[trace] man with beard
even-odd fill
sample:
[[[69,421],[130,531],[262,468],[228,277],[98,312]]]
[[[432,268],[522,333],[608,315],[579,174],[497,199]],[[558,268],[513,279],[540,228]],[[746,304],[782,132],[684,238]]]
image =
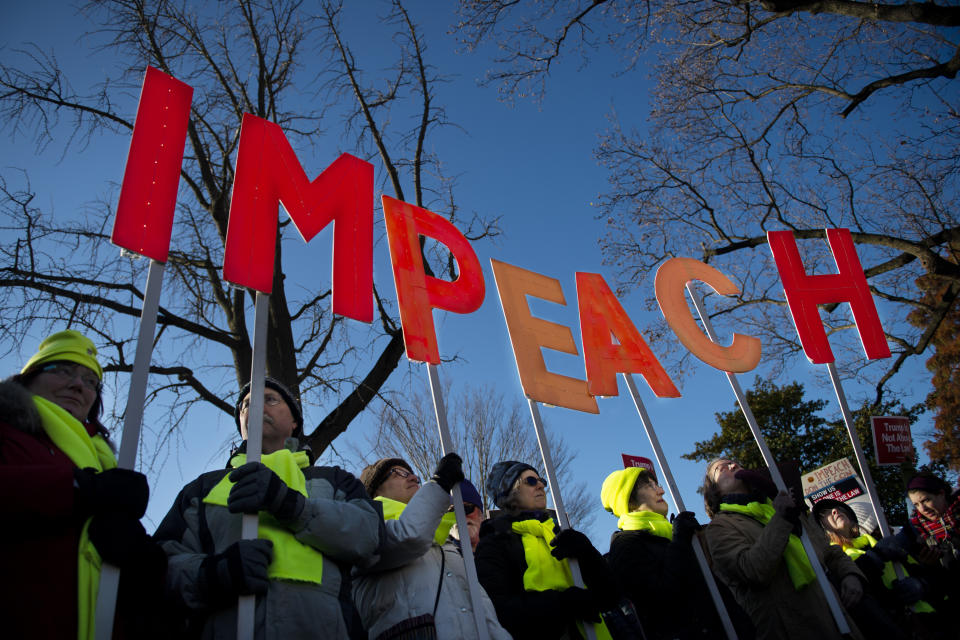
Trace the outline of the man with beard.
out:
[[[237,596],[256,594],[255,634],[257,638],[306,637],[319,634],[332,638],[365,637],[351,600],[350,566],[373,563],[384,526],[379,508],[368,498],[362,484],[352,475],[338,467],[314,467],[307,451],[300,447],[303,419],[299,403],[287,387],[277,380],[267,377],[264,390],[262,454],[261,462],[246,462],[246,442],[250,398],[249,384],[240,391],[234,414],[244,443],[231,457],[226,469],[205,473],[183,489],[155,535],[168,555],[167,593],[189,621],[187,626],[204,638],[235,637],[237,624]],[[239,540],[241,518],[244,513],[259,513],[258,539]]]

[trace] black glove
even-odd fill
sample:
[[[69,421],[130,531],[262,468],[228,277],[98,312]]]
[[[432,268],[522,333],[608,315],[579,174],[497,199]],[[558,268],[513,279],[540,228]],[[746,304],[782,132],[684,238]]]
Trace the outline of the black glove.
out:
[[[782,492],[777,494],[773,500],[773,506],[776,511],[793,525],[795,530],[799,530],[801,509],[796,503],[793,497],[788,492]]]
[[[576,619],[590,622],[599,623],[601,620],[599,612],[601,608],[592,593],[585,589],[577,587],[571,587],[559,592],[560,608],[558,612],[562,615],[568,615]]]
[[[741,469],[735,473],[735,477],[757,491],[765,497],[772,499],[779,493],[776,485],[767,474],[760,471],[745,469]]]
[[[207,556],[200,565],[201,572],[206,581],[206,591],[210,600],[215,603],[227,603],[239,595],[262,594],[267,591],[268,585],[267,569],[272,557],[272,541],[263,539],[238,540],[220,554]]]
[[[99,473],[91,468],[74,470],[77,512],[83,516],[116,512],[122,513],[138,519],[144,516],[149,496],[149,489],[146,477],[142,474],[132,470],[117,468],[109,469]]]
[[[462,468],[462,459],[455,453],[451,452],[441,458],[431,479],[447,492],[450,492],[454,486],[465,478]]]
[[[872,549],[876,554],[886,561],[891,561],[904,563],[908,560],[908,552],[900,546],[898,541],[895,536],[890,535],[881,539]]]
[[[303,495],[291,489],[271,470],[259,462],[243,464],[230,474],[230,479],[236,483],[230,491],[227,504],[228,510],[233,513],[256,513],[260,511],[266,511],[272,514],[280,521],[289,521],[299,516],[305,505],[305,499]]]
[[[913,604],[924,597],[925,589],[924,583],[920,580],[914,577],[906,577],[902,579],[895,579],[891,585],[891,589],[894,595],[901,604],[906,605]]]
[[[558,559],[570,558],[574,558],[578,560],[591,560],[601,555],[585,534],[570,528],[559,531],[549,544],[555,548],[551,550],[551,554]]]
[[[139,520],[127,515],[119,513],[107,513],[93,516],[88,531],[89,538],[104,562],[123,568],[128,566],[146,553],[149,547],[153,544]]]
[[[694,513],[689,511],[684,511],[672,517],[673,531],[674,539],[686,542],[691,540],[695,532],[702,530],[702,525],[698,522]]]

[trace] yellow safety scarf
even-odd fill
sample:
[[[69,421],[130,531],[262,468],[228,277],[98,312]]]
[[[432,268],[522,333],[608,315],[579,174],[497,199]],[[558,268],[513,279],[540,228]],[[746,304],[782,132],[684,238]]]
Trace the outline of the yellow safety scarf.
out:
[[[525,590],[529,591],[564,590],[573,586],[573,579],[566,559],[558,560],[551,553],[550,541],[555,537],[553,530],[556,524],[550,519],[543,522],[535,519],[513,522],[510,528],[521,536],[527,567],[523,577]],[[598,640],[612,640],[610,633],[605,624],[602,622],[594,626]],[[582,623],[578,621],[577,626],[582,636],[586,637],[583,631]]]
[[[321,584],[323,561],[323,555],[317,550],[300,542],[291,532],[267,512],[260,512],[257,537],[273,541],[273,557],[268,569],[268,578],[281,579]],[[305,478],[301,469],[308,467],[310,463],[306,452],[291,452],[285,448],[262,456],[260,462],[270,469],[290,488],[308,497]],[[228,472],[203,500],[203,503],[226,506],[230,491],[235,483],[229,479]],[[230,459],[230,465],[236,469],[246,463],[246,454],[239,454]]]
[[[117,462],[109,446],[100,435],[90,436],[85,427],[67,411],[58,405],[34,394],[32,398],[39,413],[43,430],[56,447],[62,451],[78,468],[93,468],[98,472],[117,467]],[[95,609],[102,561],[99,554],[89,539],[88,530],[90,522],[89,517],[82,527],[78,548],[78,619],[77,638],[83,640],[94,637]]]
[[[644,511],[627,512],[619,518],[618,525],[619,529],[626,531],[636,531],[634,530],[646,531],[654,535],[666,538],[672,541],[673,531],[673,526],[664,516],[656,512]]]
[[[865,553],[867,549],[876,546],[877,540],[868,534],[863,534],[839,546],[854,562]],[[885,588],[892,589],[893,583],[897,578],[896,571],[892,562],[886,561],[881,575],[881,579]],[[927,601],[919,600],[910,606],[913,611],[919,613],[930,613],[936,611]],[[908,556],[908,563],[916,564],[916,560]],[[909,575],[904,567],[904,576]],[[836,541],[830,543],[836,545]]]
[[[383,496],[379,496],[373,499],[381,503],[385,520],[395,520],[399,518],[407,504]],[[434,536],[434,542],[441,546],[446,540],[452,527],[456,522],[455,513],[451,512],[443,513],[443,515]]]
[[[810,583],[815,579],[815,574],[813,569],[800,540],[796,535],[790,534],[787,544],[784,550],[783,555],[791,579],[796,590],[800,590]],[[771,502],[768,498],[765,503],[751,502],[746,505],[723,503],[720,506],[721,511],[726,511],[738,513],[751,517],[765,525],[769,522],[775,512]]]

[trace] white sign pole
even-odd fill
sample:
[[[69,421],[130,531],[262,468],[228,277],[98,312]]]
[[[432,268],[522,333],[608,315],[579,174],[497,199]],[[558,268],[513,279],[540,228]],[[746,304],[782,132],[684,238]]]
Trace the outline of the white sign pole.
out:
[[[481,594],[469,534],[460,483],[458,482],[452,489],[452,498],[457,525],[460,536],[460,547],[465,567],[473,615],[479,638],[485,640],[489,638],[483,599]],[[427,370],[441,442],[442,454],[446,454],[453,451],[453,444],[448,425],[446,410],[438,374],[438,365],[427,363]]]
[[[247,462],[260,462],[262,450],[262,430],[266,360],[266,348],[268,324],[269,295],[258,291],[255,298],[255,324],[250,384],[250,400],[247,412]],[[253,640],[255,629],[255,615],[256,595],[240,595],[238,599],[237,640]],[[243,514],[241,522],[241,539],[256,539],[258,535],[259,514]]]
[[[851,444],[863,478],[865,487],[873,509],[882,537],[890,536],[890,529],[880,502],[877,491],[858,437],[856,431],[856,427],[834,362],[829,362],[827,366],[840,407]],[[905,575],[901,563],[894,563],[894,569],[898,579],[903,579]]]
[[[543,426],[537,402],[528,398],[528,403],[543,461],[546,476],[551,489],[554,505],[561,529],[570,529],[570,522],[564,507],[558,480]],[[577,559],[568,558],[568,564],[575,587],[583,588],[584,584]],[[583,627],[588,640],[596,640],[596,633],[594,624],[584,624]]]
[[[747,422],[778,490],[786,492],[787,488],[774,458],[766,443],[735,374],[729,372],[725,372]],[[802,527],[801,540],[804,548],[840,633],[845,635],[850,633],[850,628],[836,595],[815,552],[812,542],[806,529]],[[716,343],[718,341],[710,319],[703,306],[702,301],[693,290],[690,283],[686,284],[687,289],[700,317],[705,330],[710,340]]]
[[[124,424],[118,458],[118,468],[133,469],[139,444],[147,381],[152,352],[164,267],[164,263],[150,259],[141,315],[134,364],[128,389],[128,398],[124,416]],[[104,562],[101,568],[96,607],[94,632],[97,640],[108,640],[112,637],[115,614],[115,606],[120,574],[119,567]]]
[[[640,395],[632,375],[623,372],[623,377],[626,383],[655,456],[671,498],[678,512],[686,511],[682,498],[652,425],[651,420]],[[726,635],[729,640],[736,640],[737,635],[721,596],[714,577],[707,562],[699,537],[694,536],[692,543],[692,549],[705,580],[712,600],[722,623]]]

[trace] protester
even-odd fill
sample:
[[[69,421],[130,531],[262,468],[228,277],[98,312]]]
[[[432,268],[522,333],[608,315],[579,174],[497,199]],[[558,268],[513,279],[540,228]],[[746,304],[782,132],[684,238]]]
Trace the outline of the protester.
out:
[[[307,453],[299,444],[303,422],[300,405],[289,389],[278,380],[266,378],[264,392],[262,462],[246,463],[246,446],[249,413],[249,383],[240,391],[235,408],[236,422],[244,443],[225,469],[205,473],[184,487],[155,534],[169,556],[168,593],[188,616],[190,629],[206,638],[234,638],[237,628],[237,596],[256,594],[255,633],[257,638],[295,638],[321,636],[329,638],[365,638],[351,599],[350,565],[374,562],[383,528],[379,507],[368,498],[360,481],[339,467],[311,467]],[[251,540],[239,540],[243,513],[259,513],[259,538]]]
[[[457,544],[447,538],[456,517],[448,511],[452,487],[464,478],[459,455],[451,452],[441,459],[431,479],[422,486],[407,462],[399,458],[384,458],[366,467],[360,476],[368,493],[382,504],[386,529],[378,563],[355,573],[354,596],[359,612],[372,640],[403,637],[433,637],[452,640],[478,638],[464,561]],[[505,640],[511,637],[499,623],[493,606],[485,592],[478,587],[488,636],[493,640]]]
[[[907,565],[911,567],[910,571],[924,571],[909,555],[892,552],[889,544],[881,545],[870,535],[861,531],[859,521],[853,509],[844,503],[833,499],[824,499],[813,505],[814,520],[822,527],[831,544],[839,546],[854,562],[867,578],[871,594],[876,597],[880,610],[865,609],[860,616],[857,609],[850,610],[862,631],[870,637],[881,635],[887,638],[907,637],[903,631],[915,627],[911,630],[914,637],[919,632],[922,637],[931,637],[937,626],[934,608],[924,598],[928,597],[926,582],[907,573]],[[893,560],[902,562],[900,569],[905,575],[898,579]]]
[[[468,480],[464,480],[461,484],[461,494],[466,514],[468,533],[472,551],[475,551],[479,540],[479,530],[484,518],[483,503],[481,495],[474,485]],[[451,529],[450,536],[459,545],[461,538],[458,525],[455,523]],[[451,504],[450,510],[454,509]]]
[[[945,569],[960,573],[960,491],[955,491],[940,477],[928,472],[921,472],[909,480],[907,486],[908,497],[915,508],[909,519],[921,542],[934,553],[928,553],[927,557],[935,556]]]
[[[3,549],[0,570],[3,580],[3,634],[9,638],[93,638],[94,619],[101,560],[121,568],[121,595],[116,629],[118,636],[145,637],[150,631],[138,624],[146,619],[145,607],[161,594],[166,560],[160,548],[150,540],[140,522],[148,501],[148,484],[143,474],[118,468],[104,425],[100,422],[102,370],[93,341],[74,330],[65,330],[47,337],[19,373],[0,384],[0,483],[4,514]]]
[[[677,515],[672,524],[667,519],[668,505],[663,499],[664,492],[651,472],[636,466],[609,473],[602,486],[601,499],[604,508],[618,517],[618,530],[612,534],[607,562],[635,606],[648,640],[685,639],[723,637],[724,631],[692,548],[692,540],[701,527],[693,513],[685,511]],[[752,635],[750,622],[742,615],[737,628],[739,638],[746,639]]]
[[[706,508],[712,520],[705,532],[715,574],[729,586],[740,605],[751,618],[761,639],[833,640],[841,637],[799,537],[803,514],[789,494],[777,491],[770,479],[761,473],[743,469],[736,461],[719,459],[708,464],[702,489]],[[820,561],[838,586],[841,602],[848,607],[856,605],[862,597],[865,577],[839,547],[826,545],[826,539],[812,537]],[[856,626],[850,622],[853,637],[861,637]]]
[[[569,528],[556,535],[556,526],[546,507],[547,484],[534,467],[518,461],[500,461],[489,472],[485,487],[488,496],[502,512],[481,525],[476,557],[479,579],[494,603],[501,624],[516,638],[577,638],[581,636],[577,628],[578,622],[601,623],[600,612],[619,610],[621,594],[602,556],[582,533]],[[566,558],[578,559],[587,589],[574,587]],[[601,624],[597,626],[599,637],[610,637],[606,628]],[[638,628],[635,637],[642,637]]]

